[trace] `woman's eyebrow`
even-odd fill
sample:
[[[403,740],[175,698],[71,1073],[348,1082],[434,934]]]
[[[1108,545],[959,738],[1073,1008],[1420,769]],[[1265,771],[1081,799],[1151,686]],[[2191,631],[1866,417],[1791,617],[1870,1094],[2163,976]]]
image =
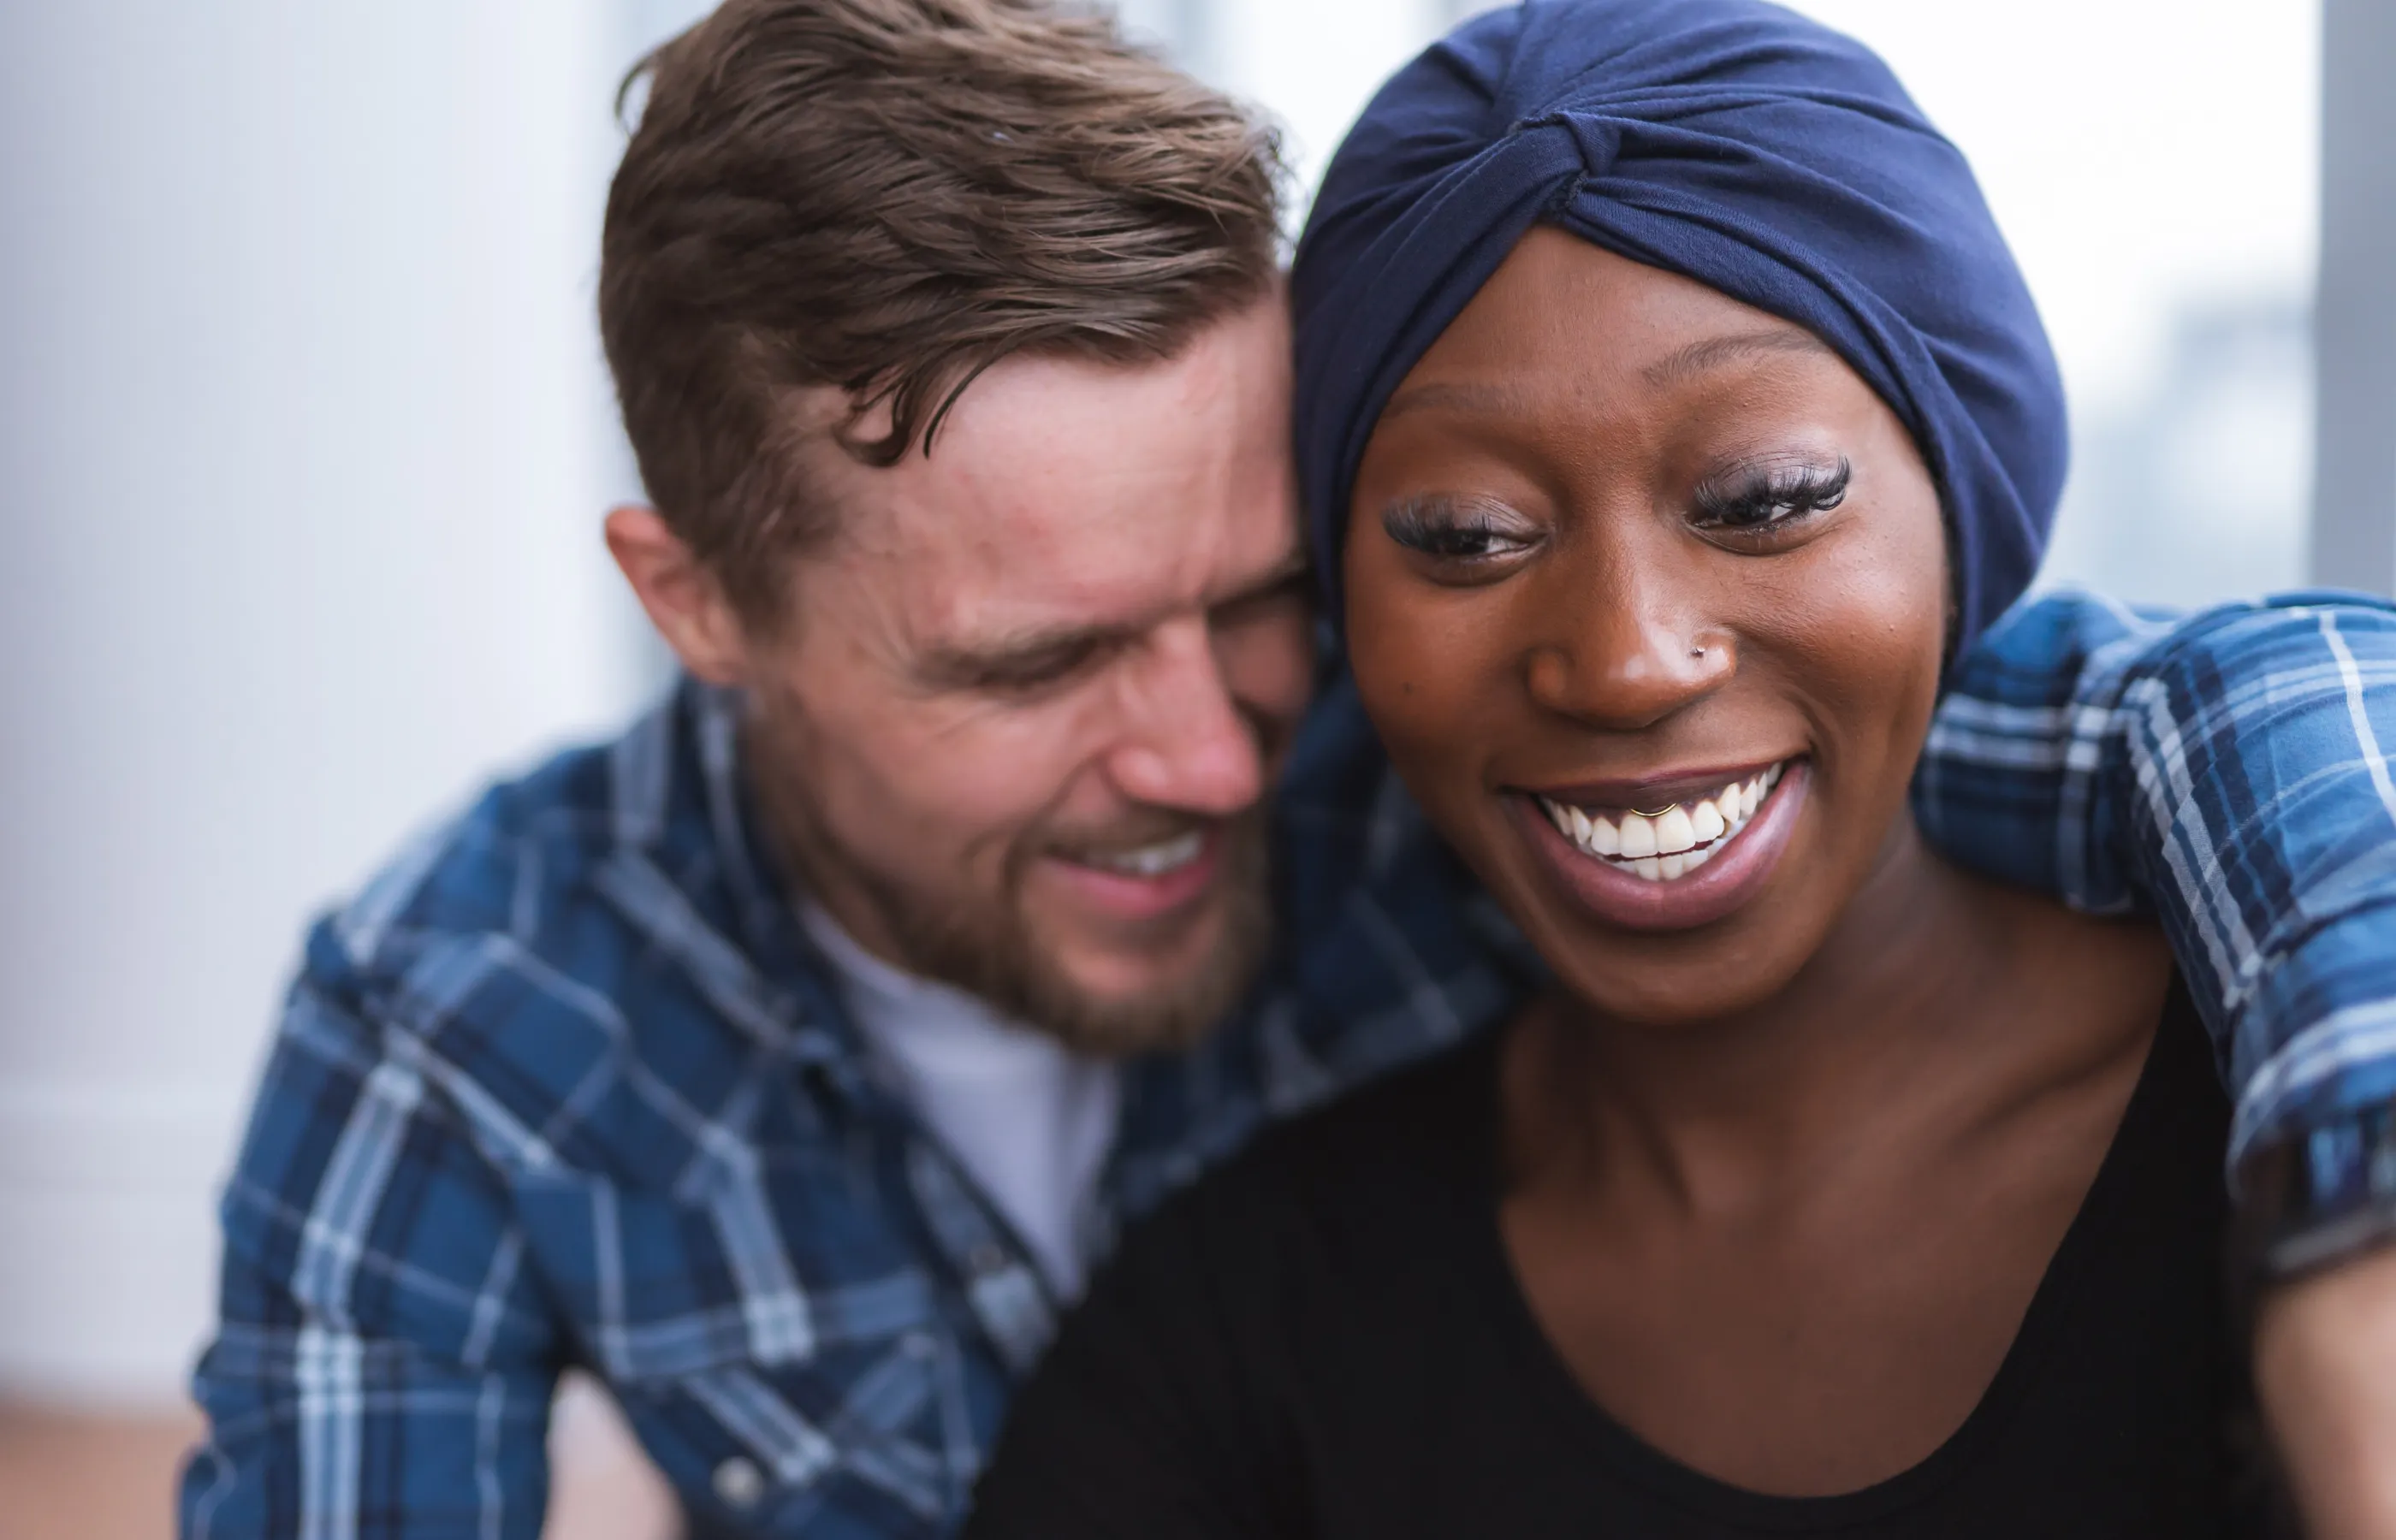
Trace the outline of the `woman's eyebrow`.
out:
[[[1440,408],[1489,416],[1520,416],[1524,408],[1521,392],[1510,387],[1474,383],[1432,382],[1404,389],[1395,395],[1382,411],[1379,420],[1385,424],[1411,411]]]
[[[1665,388],[1726,364],[1764,353],[1814,353],[1837,357],[1830,348],[1811,333],[1793,327],[1773,327],[1702,339],[1642,370],[1642,377],[1651,387]]]

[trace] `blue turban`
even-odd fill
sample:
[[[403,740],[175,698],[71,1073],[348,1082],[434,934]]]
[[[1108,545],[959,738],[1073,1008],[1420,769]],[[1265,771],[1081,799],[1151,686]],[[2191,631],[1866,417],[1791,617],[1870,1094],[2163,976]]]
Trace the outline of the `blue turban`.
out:
[[[1837,351],[1910,430],[1942,494],[1955,575],[1959,645],[1966,644],[2027,588],[2042,553],[2066,471],[2069,446],[2061,384],[2035,308],[1962,154],[1929,125],[1885,66],[1857,42],[1762,0],[1534,0],[1467,22],[1385,85],[1336,155],[1295,260],[1298,448],[1315,558],[1336,610],[1340,546],[1362,451],[1395,387],[1535,223],[1547,222],[1639,262],[1681,274],[1806,328]]]

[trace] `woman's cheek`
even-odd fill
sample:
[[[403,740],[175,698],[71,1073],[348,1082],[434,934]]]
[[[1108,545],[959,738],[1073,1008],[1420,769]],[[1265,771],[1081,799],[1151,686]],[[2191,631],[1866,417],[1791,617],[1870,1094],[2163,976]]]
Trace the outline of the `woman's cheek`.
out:
[[[1947,592],[1943,531],[1930,514],[1926,538],[1916,509],[1879,510],[1852,508],[1858,520],[1849,538],[1830,544],[1820,562],[1791,564],[1768,607],[1792,666],[1792,684],[1814,703],[1814,712],[1830,742],[1823,746],[1834,773],[1844,759],[1872,780],[1889,780],[1887,770],[1917,754],[1936,700],[1946,624]]]
[[[1407,613],[1408,605],[1378,604],[1365,611],[1351,604],[1350,635],[1372,640],[1353,651],[1352,661],[1361,698],[1391,753],[1403,755],[1434,736],[1448,696],[1447,663],[1431,615]]]
[[[1351,657],[1361,698],[1401,775],[1425,803],[1455,778],[1438,772],[1477,737],[1471,725],[1502,693],[1489,676],[1489,629],[1475,612],[1486,603],[1486,594],[1440,590],[1407,595],[1399,586],[1376,583],[1350,591],[1349,631],[1358,643]]]

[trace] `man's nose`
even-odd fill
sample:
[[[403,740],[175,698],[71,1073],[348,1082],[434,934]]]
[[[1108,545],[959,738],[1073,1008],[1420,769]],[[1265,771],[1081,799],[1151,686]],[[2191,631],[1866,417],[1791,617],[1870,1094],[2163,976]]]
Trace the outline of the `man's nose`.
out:
[[[1251,807],[1264,791],[1265,773],[1258,735],[1228,686],[1204,618],[1172,620],[1156,631],[1125,676],[1123,737],[1108,758],[1108,769],[1120,792],[1135,802],[1217,816],[1228,816]]]
[[[1540,606],[1546,613],[1569,619],[1569,627],[1536,637],[1524,657],[1524,685],[1536,705],[1594,727],[1617,732],[1646,729],[1725,684],[1737,669],[1737,642],[1731,631],[1706,623],[1663,586],[1617,570],[1593,592],[1584,586],[1570,603]]]

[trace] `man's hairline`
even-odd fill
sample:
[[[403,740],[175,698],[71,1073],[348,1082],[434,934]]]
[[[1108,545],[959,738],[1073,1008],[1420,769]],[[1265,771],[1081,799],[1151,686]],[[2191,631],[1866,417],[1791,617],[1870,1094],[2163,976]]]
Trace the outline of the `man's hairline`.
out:
[[[1192,320],[1165,351],[1120,358],[1107,357],[1102,334],[1068,332],[1053,338],[1029,339],[968,366],[962,356],[954,381],[942,387],[941,405],[902,458],[931,458],[941,429],[966,393],[991,375],[1017,363],[1080,363],[1103,370],[1130,374],[1166,369],[1186,361],[1208,339],[1258,313],[1268,304],[1288,305],[1288,269],[1277,261],[1272,270],[1251,290]],[[857,426],[856,393],[836,383],[797,387],[793,393],[816,396],[824,402],[823,422],[805,427],[810,448],[828,439],[861,469],[871,471],[897,468],[869,464],[838,442],[842,426]],[[872,410],[886,410],[886,398]]]
[[[858,424],[852,413],[856,393],[833,382],[785,387],[778,410],[804,412],[807,418],[780,447],[763,451],[808,458],[830,452],[841,465],[867,474],[896,470],[912,458],[931,459],[938,427],[968,389],[1012,361],[1069,360],[1131,374],[1164,369],[1184,362],[1207,338],[1257,314],[1265,304],[1288,304],[1288,268],[1279,263],[1248,298],[1228,305],[1196,324],[1167,352],[1140,358],[1108,359],[1094,348],[1076,348],[1065,338],[1032,342],[1005,352],[971,370],[950,393],[947,404],[898,462],[886,466],[872,464],[843,441],[843,429]],[[739,618],[744,629],[762,636],[783,637],[795,626],[797,606],[787,602],[787,591],[801,564],[819,559],[842,542],[852,525],[845,511],[831,507],[823,530],[813,539],[781,548],[766,557],[782,564],[779,584],[786,598],[765,621],[745,614]],[[1302,538],[1295,543],[1293,560],[1303,567],[1306,554]],[[1202,602],[1208,609],[1237,601],[1238,595]],[[1261,593],[1281,580],[1277,575],[1253,586]],[[793,481],[807,479],[804,464],[791,474]]]

